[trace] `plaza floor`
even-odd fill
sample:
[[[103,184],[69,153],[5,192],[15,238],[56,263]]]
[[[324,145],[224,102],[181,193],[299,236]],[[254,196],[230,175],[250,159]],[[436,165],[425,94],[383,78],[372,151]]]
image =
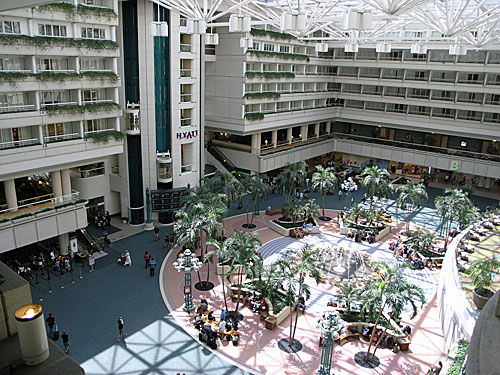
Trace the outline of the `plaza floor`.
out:
[[[243,353],[237,351],[244,347],[220,346],[216,353],[201,345],[182,327],[177,312],[180,305],[175,301],[180,293],[179,279],[168,280],[169,276],[178,275],[173,269],[162,241],[155,241],[153,232],[146,232],[114,222],[113,225],[122,230],[110,236],[114,243],[106,249],[108,255],[96,261],[96,270],[90,273],[87,267],[76,269],[73,275],[67,274],[59,279],[53,276],[49,294],[48,282],[43,279],[32,289],[34,301],[40,299],[46,314],[50,312],[55,316],[61,330],[68,331],[71,343],[70,354],[85,370],[87,374],[184,374],[244,374],[250,372],[284,374],[296,374],[297,369],[304,368],[309,375],[318,363],[318,355],[316,323],[313,306],[322,304],[321,296],[301,320],[298,335],[302,338],[307,349],[301,358],[275,357],[275,352],[266,350],[274,345],[270,333],[263,331],[245,339],[249,345],[266,353],[266,358],[257,360],[249,350]],[[444,356],[434,294],[421,314],[410,323],[415,328],[410,352],[395,355],[385,350],[378,351],[383,364],[370,373],[387,374],[424,374],[429,365]],[[363,374],[352,360],[353,354],[366,347],[366,343],[356,340],[335,348],[335,364],[338,374]],[[430,204],[411,218],[416,224],[435,229],[440,224]],[[156,258],[167,278],[151,277],[144,267],[142,258],[146,249]],[[257,229],[264,246],[270,246],[281,237],[265,227],[262,216],[256,219]],[[228,231],[239,229],[246,218],[234,215],[244,213],[233,206],[230,211],[231,218],[225,224]],[[132,254],[132,267],[124,268],[115,263],[118,255],[127,248]],[[124,341],[116,342],[117,330],[117,320],[120,315],[124,318],[127,337]],[[347,202],[338,200],[336,196],[328,196],[327,207],[331,209],[343,208]],[[279,207],[283,198],[274,194],[260,207]],[[423,278],[431,290],[437,283],[437,275],[434,270]],[[168,308],[161,293],[161,289],[171,292],[172,302]],[[388,210],[403,218],[403,214],[397,211],[393,202],[387,201]],[[492,205],[492,200],[480,199],[479,206]],[[289,367],[275,366],[280,360],[289,362]],[[363,193],[360,189],[353,198],[358,202]],[[269,332],[278,332],[287,328],[287,322],[282,327]],[[161,239],[165,230],[171,228],[162,228]],[[279,245],[278,252],[285,248]],[[214,293],[214,301],[219,297]]]

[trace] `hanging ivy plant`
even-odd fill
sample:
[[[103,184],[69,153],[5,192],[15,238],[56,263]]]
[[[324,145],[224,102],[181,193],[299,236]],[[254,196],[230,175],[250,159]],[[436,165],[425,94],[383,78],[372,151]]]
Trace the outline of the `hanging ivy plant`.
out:
[[[124,134],[118,131],[114,130],[108,130],[110,131],[105,131],[85,134],[85,138],[94,142],[95,143],[107,143],[112,139],[117,140],[115,141],[120,141],[124,138]]]
[[[255,112],[256,113],[249,113],[245,114],[245,119],[251,121],[263,120],[264,118],[264,114]]]
[[[304,54],[287,53],[279,52],[264,51],[256,50],[247,50],[247,53],[253,55],[260,57],[274,57],[283,59],[288,60],[288,59],[299,60],[304,60],[309,61],[309,56]]]
[[[247,72],[246,71],[245,76],[250,79],[255,78],[274,79],[291,78],[295,78],[295,74],[291,72]]]
[[[286,33],[279,32],[267,30],[257,29],[252,28],[250,32],[251,36],[266,36],[276,40],[293,40],[297,38],[293,35]]]
[[[84,105],[71,104],[56,106],[45,109],[46,114],[51,117],[56,115],[60,115],[64,114],[69,115],[82,114],[86,112],[94,113],[99,112],[109,111],[113,111],[121,108],[118,103],[110,102],[102,102],[100,103],[88,103]]]
[[[104,18],[110,21],[117,18],[118,16],[112,9],[103,7],[96,7],[79,4],[77,8],[77,14],[83,18],[87,18],[92,16],[97,17]]]
[[[83,106],[84,111],[93,113],[98,112],[103,112],[107,111],[110,112],[116,110],[120,110],[121,108],[119,104],[112,102],[102,102],[100,103],[88,103],[84,105]]]
[[[261,92],[257,93],[246,93],[244,96],[245,99],[276,99],[280,97],[280,93],[278,92]]]
[[[0,72],[0,82],[3,83],[16,83],[16,82],[33,76],[33,73],[25,72]]]
[[[44,50],[53,47],[65,47],[86,48],[94,50],[118,50],[118,43],[108,40],[86,39],[80,39],[56,37],[34,36],[22,35],[0,34],[0,44],[6,45],[17,46],[23,45],[24,46],[34,46]]]
[[[116,73],[112,72],[98,71],[85,71],[87,72],[82,72],[81,75],[84,78],[86,78],[94,80],[99,80],[103,82],[117,83],[119,77]]]
[[[61,2],[59,3],[52,3],[40,5],[38,8],[41,12],[54,11],[61,11],[65,13],[66,13],[66,19],[70,20],[74,20],[76,12],[76,7],[75,5],[70,3]]]
[[[72,80],[80,78],[78,74],[77,73],[69,72],[62,72],[46,71],[33,75],[35,76],[37,80],[44,82],[62,82],[69,79],[73,79]]]

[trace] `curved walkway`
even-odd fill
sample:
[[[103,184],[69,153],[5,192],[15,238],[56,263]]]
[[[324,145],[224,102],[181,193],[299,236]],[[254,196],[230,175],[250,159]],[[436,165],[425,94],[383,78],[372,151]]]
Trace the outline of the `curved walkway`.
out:
[[[280,350],[277,345],[280,339],[288,337],[289,318],[274,330],[265,330],[264,323],[247,307],[241,307],[240,312],[245,316],[239,327],[241,344],[235,347],[219,340],[217,354],[226,358],[250,372],[257,374],[312,374],[318,370],[319,364],[320,350],[318,346],[319,336],[316,326],[319,314],[326,309],[326,303],[336,291],[335,287],[329,284],[314,285],[311,279],[312,293],[305,313],[299,319],[296,336],[304,348],[296,354],[288,354]],[[380,349],[377,354],[382,364],[375,370],[367,370],[355,364],[354,355],[367,347],[367,343],[357,339],[346,342],[335,350],[334,362],[338,373],[350,374],[418,374],[433,363],[434,358],[441,358],[442,350],[437,351],[427,344],[424,349],[419,348],[413,352],[395,354],[386,349]],[[359,244],[330,231],[335,231],[337,226],[335,220],[324,225],[320,234],[308,236],[299,240],[279,236],[271,239],[273,231],[264,227],[265,221],[273,219],[262,214],[254,220],[261,238],[265,243],[259,250],[265,262],[272,261],[281,256],[289,249],[298,248],[309,242],[323,248],[327,245],[338,244],[347,247],[357,246],[377,259],[394,262],[387,243]],[[164,300],[179,324],[191,335],[196,338],[198,333],[189,321],[189,315],[182,310],[183,302],[183,274],[168,272],[177,252],[171,252],[165,260],[160,277],[163,281]],[[428,303],[418,317],[429,314],[436,288],[434,277],[429,270],[417,271],[408,269],[404,272],[409,281],[423,287]],[[217,286],[212,290],[207,292],[193,291],[195,303],[205,297],[216,318],[224,306],[221,280],[212,268],[209,279]],[[226,219],[225,226],[229,235],[245,221],[244,215]],[[386,240],[394,238],[403,225],[396,223],[393,227],[393,235],[386,236]],[[418,318],[408,324],[416,326],[420,323]],[[228,300],[229,310],[234,309],[235,304]],[[336,212],[328,211],[329,216],[336,217]],[[205,278],[208,274],[204,272],[200,277]],[[433,344],[438,344],[438,340],[434,339]],[[424,334],[426,328],[420,328]],[[263,238],[271,238],[267,242]]]

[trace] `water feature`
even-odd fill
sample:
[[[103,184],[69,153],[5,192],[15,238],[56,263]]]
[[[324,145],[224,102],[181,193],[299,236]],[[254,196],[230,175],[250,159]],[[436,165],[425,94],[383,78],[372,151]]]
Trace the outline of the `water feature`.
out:
[[[357,249],[333,246],[327,248],[319,249],[325,262],[325,264],[321,266],[321,268],[327,278],[333,278],[333,277],[342,279],[357,278],[362,278],[373,274],[370,264],[369,258],[364,252]]]

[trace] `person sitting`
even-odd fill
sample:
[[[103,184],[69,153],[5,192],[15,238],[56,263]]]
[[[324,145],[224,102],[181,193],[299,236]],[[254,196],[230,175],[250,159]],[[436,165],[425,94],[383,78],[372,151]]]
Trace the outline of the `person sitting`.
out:
[[[298,311],[302,311],[300,312],[305,313],[305,308],[306,308],[305,304],[305,300],[303,296],[300,296],[298,299],[296,306],[296,310]]]
[[[265,213],[266,215],[270,215],[270,214],[272,210],[271,206],[267,206],[267,209],[266,207]]]
[[[298,236],[299,238],[303,238],[304,236],[304,232],[302,228],[300,226],[298,229]]]
[[[308,234],[312,234],[313,230],[313,224],[311,223],[310,222],[307,226],[307,232]]]
[[[235,329],[233,329],[231,333],[231,340],[233,344],[233,346],[237,346],[239,342],[240,335],[238,331]]]
[[[410,336],[412,331],[411,327],[408,325],[406,325],[406,326],[402,328],[402,332],[406,334],[408,336]]]
[[[227,324],[225,320],[223,320],[219,323],[218,332],[219,336],[222,340],[224,337],[224,332],[226,329]]]

